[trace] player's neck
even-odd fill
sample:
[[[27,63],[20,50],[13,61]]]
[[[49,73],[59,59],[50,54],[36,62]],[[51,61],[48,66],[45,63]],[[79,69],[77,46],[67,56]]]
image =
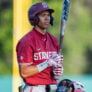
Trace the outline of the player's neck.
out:
[[[38,26],[35,26],[35,29],[42,34],[45,35],[46,31],[47,30]]]

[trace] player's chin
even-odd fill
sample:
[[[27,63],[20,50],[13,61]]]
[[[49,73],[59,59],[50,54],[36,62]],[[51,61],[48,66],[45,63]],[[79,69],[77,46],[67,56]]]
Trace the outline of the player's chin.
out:
[[[46,30],[49,26],[49,24],[45,24],[44,27]]]

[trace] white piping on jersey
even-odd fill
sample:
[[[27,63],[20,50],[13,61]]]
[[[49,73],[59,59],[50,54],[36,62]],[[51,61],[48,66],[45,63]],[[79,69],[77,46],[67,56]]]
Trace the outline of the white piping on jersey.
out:
[[[34,63],[32,63],[17,63],[20,65],[30,65]]]

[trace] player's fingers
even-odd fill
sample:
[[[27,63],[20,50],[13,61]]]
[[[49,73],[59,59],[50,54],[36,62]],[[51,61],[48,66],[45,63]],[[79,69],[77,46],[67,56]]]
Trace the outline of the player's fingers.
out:
[[[54,54],[54,56],[53,54],[51,58],[53,58],[53,59],[57,57],[58,55],[59,54]]]
[[[64,70],[63,67],[58,67],[60,68],[56,68],[52,71],[63,71]]]
[[[54,61],[58,61],[63,60],[63,57],[62,56],[58,56],[52,59],[56,60]]]
[[[59,70],[61,71],[53,71],[54,75],[57,75],[60,74],[58,75],[63,74],[63,70]]]

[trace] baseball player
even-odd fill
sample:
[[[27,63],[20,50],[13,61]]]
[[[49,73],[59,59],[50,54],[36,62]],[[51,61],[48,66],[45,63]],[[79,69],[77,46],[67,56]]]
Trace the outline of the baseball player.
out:
[[[69,79],[63,79],[63,80],[59,82],[61,83],[59,83],[57,88],[56,91],[57,92],[85,92],[83,84],[81,84],[81,83],[77,81],[73,81]]]
[[[63,56],[59,55],[58,56],[59,48],[58,42],[57,40],[54,36],[47,32],[47,27],[48,29],[49,24],[53,25],[53,19],[52,14],[54,11],[52,8],[51,10],[47,4],[48,3],[43,2],[39,2],[32,5],[29,9],[28,13],[28,17],[30,22],[33,27],[33,29],[22,38],[18,43],[16,49],[17,53],[17,57],[19,66],[19,71],[22,78],[25,84],[25,85],[22,90],[24,92],[46,92],[46,88],[48,92],[49,92],[49,85],[52,84],[56,84],[56,80],[60,78],[58,77],[61,76],[63,72],[62,62],[63,60]]]

